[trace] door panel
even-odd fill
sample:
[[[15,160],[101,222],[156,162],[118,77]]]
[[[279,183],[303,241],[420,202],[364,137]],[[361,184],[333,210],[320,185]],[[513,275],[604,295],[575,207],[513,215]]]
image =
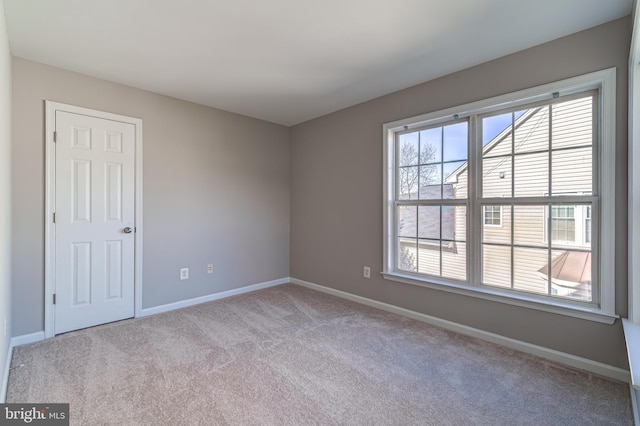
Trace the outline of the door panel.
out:
[[[135,128],[133,124],[56,110],[55,123],[57,137],[55,157],[55,291],[56,295],[55,314],[55,334],[131,317],[134,315],[134,259],[135,233],[124,233],[124,227],[134,228],[135,167]]]
[[[106,256],[105,269],[106,276],[105,277],[107,293],[107,298],[109,300],[122,298],[122,265],[123,261],[122,256],[122,241],[105,241],[105,252]]]
[[[91,162],[84,160],[72,160],[71,179],[71,194],[73,209],[72,223],[90,223],[91,221]]]
[[[72,248],[73,252],[71,269],[72,273],[71,283],[73,287],[72,289],[74,298],[72,306],[77,306],[86,305],[91,303],[91,242],[82,242],[80,243],[72,243]]]
[[[106,187],[105,196],[106,200],[105,211],[105,217],[107,221],[116,222],[122,222],[122,203],[123,199],[122,188],[122,164],[105,163],[105,179]]]

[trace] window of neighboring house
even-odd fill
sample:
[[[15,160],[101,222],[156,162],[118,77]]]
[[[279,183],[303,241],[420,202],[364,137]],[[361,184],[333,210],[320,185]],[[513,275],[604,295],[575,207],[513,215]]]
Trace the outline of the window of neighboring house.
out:
[[[586,206],[585,208],[584,231],[584,239],[585,243],[591,243],[591,206]]]
[[[551,219],[552,241],[565,241],[572,242],[576,240],[575,206],[552,206],[551,211]]]
[[[484,213],[484,218],[483,223],[487,226],[500,226],[502,218],[502,208],[499,206],[484,206],[483,215]]]
[[[570,246],[580,246],[589,247],[591,242],[591,205],[553,205],[550,211],[545,206],[543,219],[544,225],[544,240],[546,243],[548,234],[547,227],[547,220],[550,220],[551,226],[551,233],[552,243],[559,245]]]
[[[385,125],[385,278],[434,287],[519,304],[606,322],[615,316],[613,279],[614,221],[614,121],[613,107],[615,72],[609,70],[546,86]],[[596,211],[602,222],[592,216]]]

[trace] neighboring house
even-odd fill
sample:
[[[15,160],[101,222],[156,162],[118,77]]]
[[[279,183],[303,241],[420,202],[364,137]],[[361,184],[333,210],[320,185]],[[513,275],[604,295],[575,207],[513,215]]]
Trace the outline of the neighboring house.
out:
[[[547,282],[551,275],[551,293],[576,299],[591,299],[591,248],[592,206],[584,204],[538,204],[513,206],[497,203],[482,205],[482,284],[544,294],[549,292]],[[483,142],[481,195],[485,198],[511,197],[512,186],[514,197],[545,197],[552,191],[553,195],[590,195],[592,190],[592,145],[594,127],[592,120],[592,97],[584,97],[555,104],[517,112],[497,135]],[[418,227],[418,239],[400,239],[399,269],[466,280],[466,242],[467,223],[465,206],[442,206],[441,237],[429,242],[428,230],[437,230],[439,206],[417,206],[408,206],[398,216],[398,230],[401,237],[404,229]],[[442,178],[443,199],[452,198],[465,199],[467,195],[467,161]],[[553,151],[549,151],[550,129],[549,111],[553,115]],[[553,188],[549,188],[549,160],[551,165]],[[440,185],[427,182],[431,192]],[[487,128],[492,120],[498,116],[485,118]],[[421,185],[420,190],[406,193],[425,192]]]

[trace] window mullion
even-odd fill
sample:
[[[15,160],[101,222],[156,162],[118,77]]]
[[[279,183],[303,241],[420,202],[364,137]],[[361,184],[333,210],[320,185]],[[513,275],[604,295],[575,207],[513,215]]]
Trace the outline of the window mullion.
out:
[[[553,106],[549,104],[548,109],[548,148],[549,152],[548,157],[548,192],[549,196],[553,196],[552,187],[553,189],[552,177],[553,157],[552,144],[553,118],[552,120]],[[546,210],[547,216],[545,219],[547,223],[547,265],[551,265],[553,257],[552,248],[552,236],[553,230],[552,209],[552,205],[550,202]],[[552,267],[549,266],[547,272],[547,294],[551,296],[552,294]]]
[[[481,273],[483,252],[481,242],[482,222],[482,213],[479,199],[481,195],[482,173],[481,159],[482,153],[482,129],[477,115],[472,115],[469,120],[468,160],[469,164],[468,206],[467,223],[468,235],[467,237],[468,253],[479,253],[479,256],[468,256],[467,262],[468,268],[468,278],[470,283],[478,286],[481,282]]]
[[[605,148],[603,144],[606,139],[601,133],[601,120],[608,111],[601,110],[604,95],[601,90],[594,97],[592,109],[592,193],[595,197],[591,204],[591,227],[592,271],[592,277],[596,277],[596,283],[592,282],[592,294],[593,300],[603,310],[613,312],[615,307],[615,290],[613,295],[602,293],[605,282],[614,281],[615,273],[603,273],[603,261],[604,251],[614,251],[614,244],[608,244],[605,250],[601,251],[603,239],[601,232],[602,227],[600,221],[603,216],[601,208],[602,202],[609,197],[603,193],[614,193],[615,183],[607,184],[603,181],[611,179],[611,164],[605,157]],[[607,148],[607,153],[615,155],[615,148]],[[611,256],[606,264],[610,271]],[[607,239],[608,243],[614,242],[615,238]],[[608,140],[608,144],[614,144],[614,140]],[[615,218],[608,215],[610,222]],[[601,169],[604,175],[600,178]],[[610,283],[606,285],[615,286]]]
[[[444,126],[442,126],[441,129],[440,145],[441,161],[439,165],[440,177],[440,199],[443,200],[444,196]],[[438,242],[439,258],[439,273],[441,277],[443,273],[442,266],[442,258],[443,254],[442,247],[442,233],[443,211],[443,207],[441,203],[439,210],[439,238]]]
[[[415,261],[416,273],[419,273],[420,269],[420,226],[419,215],[420,209],[418,205],[415,205],[415,210],[417,221],[416,219],[415,249],[416,247]],[[423,163],[422,154],[422,149],[421,132],[417,132],[418,136],[418,159],[417,164],[418,166],[417,171],[418,175],[417,196],[417,200],[421,200],[421,179]]]
[[[439,234],[439,239],[438,243],[439,249],[439,272],[442,277],[443,274],[443,259],[442,240],[442,231],[443,225],[442,227],[443,219],[443,206],[441,205],[439,210],[440,212]]]
[[[601,259],[601,243],[602,239],[600,221],[602,216],[601,209],[601,203],[597,201],[591,204],[591,239],[592,259]],[[594,302],[602,307],[602,296],[601,289],[604,284],[600,278],[597,282],[595,289],[592,281],[592,293]],[[600,272],[600,265],[598,261],[592,261],[592,276],[598,277]]]
[[[515,238],[514,234],[515,226],[514,216],[515,205],[513,202],[510,206],[510,220],[511,224],[510,235],[510,240],[511,244],[510,251],[510,285],[512,289],[515,288],[515,254],[514,243]],[[515,135],[516,131],[515,122],[515,112],[511,112],[511,194],[512,200],[515,196],[515,176],[516,172],[515,167]]]

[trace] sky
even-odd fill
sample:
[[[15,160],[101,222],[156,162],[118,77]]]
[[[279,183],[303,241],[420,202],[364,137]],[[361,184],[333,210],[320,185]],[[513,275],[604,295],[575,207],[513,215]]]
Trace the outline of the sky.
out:
[[[511,113],[507,113],[498,115],[484,118],[482,123],[483,127],[483,147],[492,140],[508,126],[511,124]],[[515,121],[526,112],[526,109],[521,111],[516,111],[515,114]]]
[[[445,162],[444,178],[450,173],[454,171],[468,159],[468,122],[460,122],[453,124],[405,134],[400,137],[401,144],[411,143],[418,152],[418,143],[423,150],[425,144],[430,145],[435,155],[426,162],[432,163]],[[487,144],[510,125],[512,121],[512,112],[486,117],[482,119],[483,147]],[[523,110],[514,112],[515,121],[527,111]],[[424,159],[420,161],[424,163]]]

